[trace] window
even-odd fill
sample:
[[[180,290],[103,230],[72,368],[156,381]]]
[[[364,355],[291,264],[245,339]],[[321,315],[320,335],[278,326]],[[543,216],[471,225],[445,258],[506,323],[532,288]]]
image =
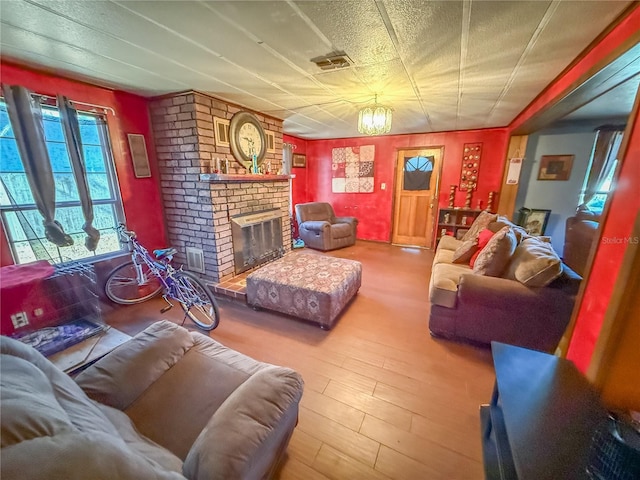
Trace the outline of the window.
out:
[[[617,160],[615,160],[607,176],[600,185],[598,190],[590,201],[585,205],[591,210],[598,213],[601,213],[603,209],[609,194],[613,186],[613,179],[617,164]],[[584,191],[580,199],[580,205],[584,197]]]
[[[602,126],[597,132],[593,147],[589,166],[586,173],[579,199],[579,205],[584,205],[586,199],[586,207],[597,213],[601,213],[607,200],[609,194],[615,186],[614,177],[618,161],[617,157],[623,138],[624,133],[623,126]]]
[[[53,171],[56,189],[56,212],[55,217],[74,240],[74,246],[58,247],[45,238],[42,218],[35,205],[8,116],[6,104],[0,100],[0,211],[5,231],[12,249],[15,263],[24,263],[44,259],[57,263],[88,258],[123,250],[113,226],[124,219],[112,158],[107,127],[104,118],[100,115],[78,112],[78,116],[89,185],[95,217],[93,225],[102,233],[96,252],[88,251],[84,244],[86,234],[82,229],[84,219],[77,189],[73,175],[57,107],[43,106],[43,119],[46,143]]]
[[[404,168],[403,189],[415,191],[424,190],[430,190],[430,183],[433,170],[433,157],[416,156],[418,157],[405,157],[404,162]]]

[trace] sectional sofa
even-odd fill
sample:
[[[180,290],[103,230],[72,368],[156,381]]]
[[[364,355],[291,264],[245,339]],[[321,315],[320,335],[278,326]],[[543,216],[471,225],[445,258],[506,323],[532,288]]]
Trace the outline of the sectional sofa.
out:
[[[573,270],[553,257],[552,247],[539,239],[529,237],[523,231],[503,218],[499,219],[494,215],[485,224],[495,230],[508,228],[517,233],[505,266],[497,275],[495,271],[488,275],[479,273],[467,263],[454,263],[455,252],[466,242],[447,236],[442,238],[437,246],[430,279],[430,303],[429,328],[433,336],[489,345],[492,340],[549,352],[555,349],[563,334],[571,316],[581,279]],[[545,271],[541,274],[532,270],[531,265],[539,265]],[[540,275],[547,275],[548,284],[544,286],[526,286],[545,283]]]

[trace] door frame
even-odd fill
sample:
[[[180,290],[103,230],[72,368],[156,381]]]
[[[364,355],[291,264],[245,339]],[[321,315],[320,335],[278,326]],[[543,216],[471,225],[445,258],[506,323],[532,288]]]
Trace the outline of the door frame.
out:
[[[394,149],[393,166],[393,176],[391,193],[392,195],[390,231],[389,232],[389,242],[393,245],[401,245],[399,244],[393,244],[392,240],[396,220],[395,216],[396,194],[396,189],[398,170],[398,156],[400,151],[407,150],[441,149],[441,158],[437,169],[436,186],[434,195],[436,203],[432,209],[432,213],[435,208],[439,210],[439,196],[442,172],[445,155],[445,146],[441,144],[442,145],[418,146],[407,146],[397,147]],[[429,233],[432,238],[432,249],[435,249],[436,225],[437,222],[432,222],[432,231]],[[430,249],[427,247],[411,246],[413,248]]]

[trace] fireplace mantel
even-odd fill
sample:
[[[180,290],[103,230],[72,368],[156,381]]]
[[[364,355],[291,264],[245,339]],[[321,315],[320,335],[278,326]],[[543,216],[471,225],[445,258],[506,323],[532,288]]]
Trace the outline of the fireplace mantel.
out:
[[[294,177],[294,175],[269,175],[247,174],[200,174],[200,181],[214,183],[233,183],[256,182],[275,182],[288,181],[289,179]]]

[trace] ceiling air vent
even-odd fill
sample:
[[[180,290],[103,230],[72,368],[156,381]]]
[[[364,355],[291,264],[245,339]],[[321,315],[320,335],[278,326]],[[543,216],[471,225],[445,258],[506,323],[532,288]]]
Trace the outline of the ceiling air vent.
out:
[[[330,70],[346,68],[350,67],[353,63],[353,62],[344,51],[335,51],[323,56],[313,58],[311,61],[317,65],[321,70]]]
[[[204,274],[205,270],[203,250],[193,247],[186,247],[187,263],[187,269],[195,272]]]

